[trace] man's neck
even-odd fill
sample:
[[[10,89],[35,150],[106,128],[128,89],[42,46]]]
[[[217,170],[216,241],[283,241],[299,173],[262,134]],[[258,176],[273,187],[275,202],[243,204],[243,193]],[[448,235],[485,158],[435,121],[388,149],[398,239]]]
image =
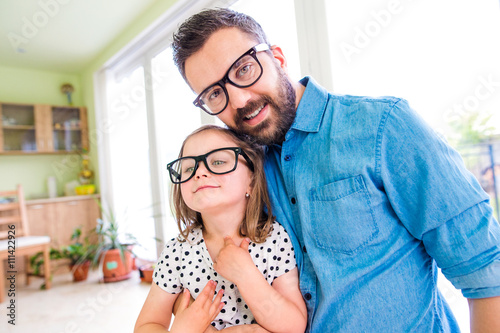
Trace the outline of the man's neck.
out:
[[[292,83],[296,93],[296,109],[297,109],[301,99],[303,95],[306,88],[306,87],[299,82],[296,82]]]

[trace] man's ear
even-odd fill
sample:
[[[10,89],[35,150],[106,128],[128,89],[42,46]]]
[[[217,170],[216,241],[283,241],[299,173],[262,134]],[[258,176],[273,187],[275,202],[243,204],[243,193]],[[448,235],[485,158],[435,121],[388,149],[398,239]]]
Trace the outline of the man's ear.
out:
[[[272,52],[274,57],[278,62],[280,67],[286,72],[287,72],[287,61],[283,53],[283,52],[279,46],[274,45],[272,46],[271,47],[271,52]]]

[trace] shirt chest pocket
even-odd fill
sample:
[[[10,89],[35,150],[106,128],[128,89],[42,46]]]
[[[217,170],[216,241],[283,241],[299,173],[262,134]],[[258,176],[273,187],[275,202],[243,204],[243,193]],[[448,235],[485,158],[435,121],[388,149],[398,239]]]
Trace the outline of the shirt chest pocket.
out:
[[[320,187],[311,189],[310,193],[311,215],[311,233],[318,247],[346,254],[352,254],[361,249],[377,236],[378,232],[378,228],[372,212],[369,195],[361,175],[337,181]]]

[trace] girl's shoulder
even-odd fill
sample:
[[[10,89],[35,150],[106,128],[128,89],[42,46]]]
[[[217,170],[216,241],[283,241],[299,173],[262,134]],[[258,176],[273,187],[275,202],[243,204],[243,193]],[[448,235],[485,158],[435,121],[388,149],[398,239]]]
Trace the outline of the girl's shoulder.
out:
[[[284,227],[277,221],[275,220],[273,223],[271,233],[270,231],[270,236],[273,237],[278,237],[280,238],[285,237],[289,238],[288,234]]]
[[[198,227],[191,230],[186,239],[180,235],[168,241],[165,245],[164,249],[171,248],[181,248],[185,246],[199,245],[203,240],[203,236],[202,232],[201,227]]]
[[[282,246],[280,245],[289,243],[291,247],[291,240],[288,234],[285,229],[279,222],[275,221],[274,221],[270,232],[263,244],[267,244],[274,248],[278,246]]]

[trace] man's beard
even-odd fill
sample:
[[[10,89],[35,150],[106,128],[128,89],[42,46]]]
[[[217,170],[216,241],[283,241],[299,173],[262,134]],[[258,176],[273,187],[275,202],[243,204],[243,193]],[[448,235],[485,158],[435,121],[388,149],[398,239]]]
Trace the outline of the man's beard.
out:
[[[236,125],[235,131],[241,133],[251,136],[260,144],[266,145],[275,144],[281,144],[285,139],[286,134],[295,120],[296,112],[296,94],[294,88],[281,68],[277,68],[279,77],[277,84],[279,88],[278,95],[274,101],[269,95],[263,95],[257,100],[249,102],[244,108],[237,109],[234,121]],[[255,126],[249,127],[245,125],[244,118],[258,108],[266,104],[269,106],[271,114],[263,121]]]

